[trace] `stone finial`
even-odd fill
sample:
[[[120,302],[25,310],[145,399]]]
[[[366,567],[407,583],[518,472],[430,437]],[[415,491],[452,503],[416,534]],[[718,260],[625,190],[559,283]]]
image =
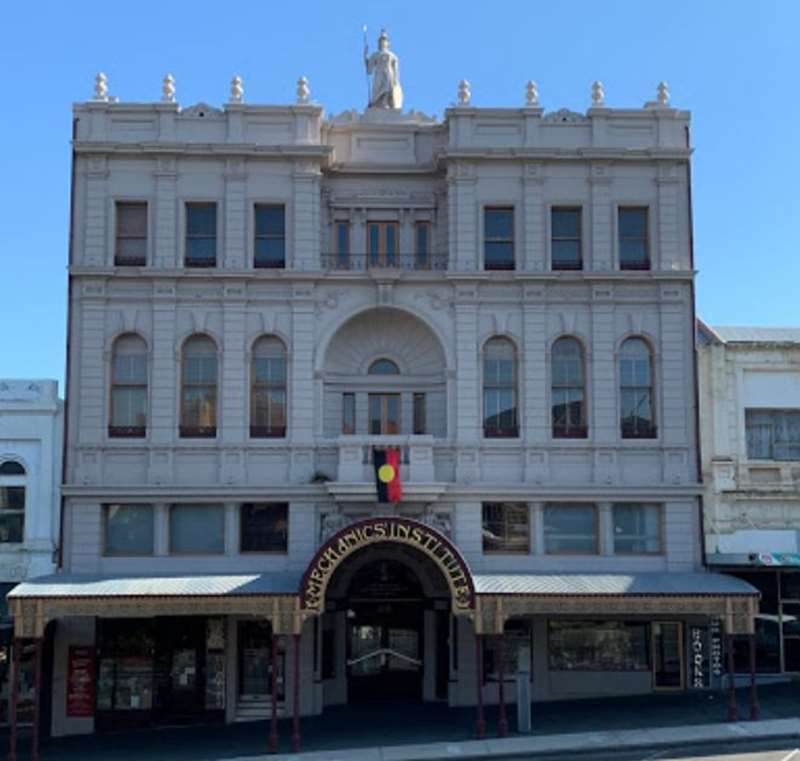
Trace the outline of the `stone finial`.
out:
[[[308,80],[305,76],[301,76],[297,81],[296,94],[298,104],[305,104],[309,102],[310,94],[310,90]]]
[[[470,104],[471,98],[471,89],[469,81],[463,78],[459,83],[458,88],[458,106],[466,106]]]
[[[535,107],[539,105],[539,97],[538,86],[536,82],[532,80],[529,80],[526,85],[526,106],[531,107]]]
[[[176,90],[174,77],[169,73],[164,76],[162,87],[162,102],[175,102],[175,96]]]
[[[657,101],[660,106],[668,106],[669,104],[670,94],[669,90],[668,85],[665,81],[660,81],[657,87]]]
[[[598,80],[592,84],[591,92],[592,106],[595,107],[600,107],[604,105],[605,99],[605,92],[603,83]]]
[[[243,80],[241,76],[235,75],[231,81],[229,103],[242,103],[244,96]]]
[[[94,95],[93,100],[98,101],[109,101],[108,90],[108,79],[106,73],[100,72],[95,76]]]

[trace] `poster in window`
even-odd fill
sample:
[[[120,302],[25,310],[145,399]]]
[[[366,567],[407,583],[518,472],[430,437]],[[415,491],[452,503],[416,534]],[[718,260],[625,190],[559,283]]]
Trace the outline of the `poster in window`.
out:
[[[66,701],[66,713],[68,717],[90,717],[94,716],[95,692],[95,672],[94,649],[90,647],[71,646],[68,652],[68,667]]]

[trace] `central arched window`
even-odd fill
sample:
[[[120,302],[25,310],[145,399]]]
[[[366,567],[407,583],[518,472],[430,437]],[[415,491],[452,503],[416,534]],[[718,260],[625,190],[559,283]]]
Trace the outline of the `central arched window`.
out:
[[[25,498],[26,494],[26,470],[22,464],[14,460],[7,460],[0,463],[0,543],[21,543],[24,539]]]
[[[620,394],[620,412],[621,434],[623,438],[656,438],[656,420],[655,422],[652,354],[649,346],[644,339],[635,337],[626,340],[621,346],[619,360]]]
[[[112,354],[109,437],[142,437],[146,436],[147,416],[147,386],[148,382],[147,347],[143,339],[135,334],[125,334],[114,342]]]
[[[372,362],[367,373],[373,375],[396,375],[400,373],[399,369],[396,363],[389,359],[381,358]]]
[[[519,435],[517,410],[517,365],[515,348],[511,341],[505,338],[498,337],[488,340],[484,347],[483,360],[483,425],[485,437],[515,437]]]
[[[553,345],[551,353],[551,391],[552,433],[554,438],[585,438],[587,434],[585,394],[585,373],[582,346],[576,338],[565,337],[557,340]]]
[[[182,360],[181,414],[180,433],[181,437],[216,437],[217,421],[217,384],[218,370],[217,347],[212,339],[204,335],[196,335],[186,341],[183,348]]]
[[[251,368],[250,436],[258,438],[286,436],[287,414],[287,372],[286,349],[282,341],[274,336],[264,336],[253,345]]]

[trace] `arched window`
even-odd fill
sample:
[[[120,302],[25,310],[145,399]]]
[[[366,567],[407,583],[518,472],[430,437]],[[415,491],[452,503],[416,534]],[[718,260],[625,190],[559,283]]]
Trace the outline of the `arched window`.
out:
[[[125,334],[114,342],[112,353],[110,410],[109,437],[142,437],[146,436],[147,416],[147,387],[148,381],[147,358],[147,346],[140,336],[133,334]]]
[[[368,374],[373,375],[395,375],[400,373],[399,369],[396,363],[391,360],[384,358],[376,360],[369,366]]]
[[[585,386],[585,372],[582,348],[578,340],[571,337],[559,338],[553,345],[551,353],[551,401],[553,438],[583,438],[587,437]]]
[[[183,347],[182,359],[181,410],[180,435],[184,437],[216,437],[217,419],[217,385],[218,371],[217,348],[213,340],[203,334],[188,338]]]
[[[515,437],[519,435],[517,411],[517,373],[515,348],[510,340],[500,337],[491,339],[485,344],[483,360],[483,407],[484,437]]]
[[[287,379],[286,350],[282,341],[275,337],[266,336],[259,339],[253,346],[251,368],[251,380],[250,433],[251,437],[282,437],[286,436],[287,406]]]
[[[621,434],[623,438],[656,438],[656,427],[654,401],[652,355],[649,345],[642,338],[629,338],[622,345],[619,358]]]
[[[13,460],[7,460],[0,463],[0,543],[21,543],[24,539],[25,498],[26,494],[26,470],[22,464]]]

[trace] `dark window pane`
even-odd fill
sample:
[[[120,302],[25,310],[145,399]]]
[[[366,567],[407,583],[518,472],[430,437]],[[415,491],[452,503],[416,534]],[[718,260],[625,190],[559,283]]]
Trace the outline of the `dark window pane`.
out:
[[[343,411],[342,434],[355,434],[355,395],[352,393],[343,393]]]
[[[487,241],[485,244],[485,269],[514,269],[513,243]]]
[[[597,514],[594,505],[546,505],[544,519],[545,543],[545,551],[549,553],[562,553],[593,554],[597,552]]]
[[[620,236],[626,238],[646,238],[647,234],[647,209],[619,209],[619,228]]]
[[[530,548],[529,510],[527,505],[523,503],[484,503],[482,508],[483,518],[483,551],[488,552],[529,553]]]
[[[368,370],[368,374],[375,374],[388,375],[399,374],[399,368],[393,361],[386,359],[379,359],[372,363]]]
[[[240,518],[241,522],[241,552],[286,552],[288,548],[288,505],[284,503],[248,503],[241,506]]]
[[[170,551],[174,553],[221,554],[224,550],[224,508],[220,505],[173,505],[170,510]]]
[[[255,260],[256,266],[269,267],[281,267],[285,266],[285,240],[282,238],[258,238],[255,243]]]
[[[580,238],[580,222],[581,214],[579,209],[553,209],[551,218],[552,222],[551,226],[551,230],[553,238]]]
[[[256,206],[255,217],[256,236],[274,236],[281,237],[285,236],[285,218],[284,207],[280,206]]]
[[[12,460],[8,460],[1,463],[0,466],[0,475],[25,475],[26,473],[24,466],[20,463]]]
[[[0,542],[5,543],[21,543],[24,539],[24,513],[8,514],[0,515]]]
[[[626,504],[615,504],[613,508],[614,549],[615,553],[634,554],[657,553],[661,552],[661,511],[658,505]]]
[[[622,240],[620,243],[620,261],[623,266],[631,264],[634,265],[647,263],[647,251],[645,242],[638,240]]]
[[[215,204],[188,204],[186,208],[187,222],[187,235],[192,236],[216,237],[216,228],[217,212]]]
[[[147,203],[118,203],[116,207],[117,211],[117,235],[121,237],[135,237],[146,238],[147,234]]]
[[[416,435],[421,435],[426,433],[426,397],[425,393],[414,393],[413,398],[413,433]]]
[[[509,209],[485,209],[484,237],[488,239],[496,238],[513,239],[513,210]]]
[[[111,555],[152,555],[154,547],[154,517],[152,505],[106,505],[106,518],[105,553]]]
[[[343,255],[349,254],[349,223],[345,222],[338,222],[336,225],[336,249],[338,254]]]
[[[24,510],[25,504],[25,486],[0,486],[0,510]]]
[[[186,256],[187,262],[203,263],[212,267],[216,259],[216,239],[196,238],[187,240],[186,247]]]
[[[554,671],[644,671],[650,669],[649,654],[650,650],[649,629],[647,623],[614,621],[603,622],[567,621],[550,620],[548,626],[549,668]]]
[[[552,243],[552,265],[554,269],[580,269],[582,265],[581,254],[581,245],[579,240],[554,240]]]

